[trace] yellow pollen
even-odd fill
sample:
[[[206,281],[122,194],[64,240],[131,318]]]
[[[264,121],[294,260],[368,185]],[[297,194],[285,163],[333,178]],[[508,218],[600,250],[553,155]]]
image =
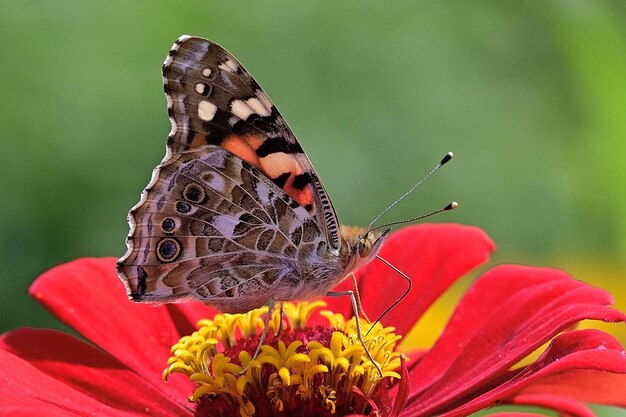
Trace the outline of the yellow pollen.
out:
[[[264,407],[270,407],[276,411],[288,413],[301,402],[312,401],[333,415],[339,407],[354,410],[356,390],[369,398],[380,381],[399,379],[400,353],[394,351],[396,344],[401,338],[392,327],[383,327],[379,322],[371,330],[368,322],[361,320],[364,342],[383,373],[382,377],[358,340],[355,318],[347,320],[341,315],[326,311],[320,313],[330,323],[330,329],[307,327],[307,323],[315,309],[325,305],[321,300],[316,302],[284,303],[284,317],[286,326],[281,326],[281,318],[277,310],[269,322],[270,336],[281,328],[281,333],[263,345],[257,358],[251,359],[264,321],[261,317],[268,312],[266,307],[243,314],[218,314],[212,319],[198,321],[198,330],[188,336],[184,336],[172,348],[163,376],[165,380],[173,373],[185,374],[196,386],[189,401],[212,401],[221,397],[229,404],[237,404],[241,417],[251,417]],[[305,345],[301,340],[309,341]]]

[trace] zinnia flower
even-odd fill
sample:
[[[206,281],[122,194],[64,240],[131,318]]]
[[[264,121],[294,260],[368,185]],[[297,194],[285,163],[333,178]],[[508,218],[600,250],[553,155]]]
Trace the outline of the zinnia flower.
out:
[[[180,416],[295,415],[464,416],[490,407],[493,414],[521,415],[499,410],[499,405],[530,406],[553,410],[565,416],[594,416],[585,402],[626,407],[626,352],[613,337],[596,329],[576,330],[575,325],[582,320],[624,321],[624,314],[608,306],[613,302],[608,293],[575,280],[560,270],[512,265],[497,266],[479,277],[465,294],[436,343],[426,351],[416,351],[401,341],[426,310],[454,281],[487,260],[493,244],[483,232],[471,226],[423,224],[406,228],[390,236],[380,254],[413,279],[413,291],[365,337],[366,344],[383,371],[382,377],[355,340],[351,307],[345,299],[325,298],[327,313],[314,313],[321,303],[286,304],[286,320],[278,336],[279,323],[275,319],[260,356],[253,361],[263,309],[242,315],[225,315],[198,303],[153,306],[133,304],[126,299],[124,288],[115,275],[115,258],[81,259],[54,268],[40,276],[30,289],[31,296],[90,342],[55,330],[18,329],[1,335],[0,349],[0,416],[95,416]],[[374,261],[356,273],[363,307],[370,317],[377,317],[402,290],[402,280],[384,264]],[[528,360],[530,354],[549,343],[536,360]]]

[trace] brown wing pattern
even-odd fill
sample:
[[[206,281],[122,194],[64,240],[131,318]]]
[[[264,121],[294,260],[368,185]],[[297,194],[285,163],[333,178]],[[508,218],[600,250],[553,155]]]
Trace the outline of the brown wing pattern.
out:
[[[169,53],[163,67],[163,79],[172,129],[168,138],[168,152],[166,159],[176,153],[206,145],[217,145],[229,151],[258,169],[306,209],[318,222],[330,247],[337,252],[340,242],[337,218],[333,207],[321,182],[293,133],[269,98],[236,58],[217,44],[202,38],[183,36],[176,41]]]
[[[200,148],[178,153],[157,169],[140,202],[130,213],[131,231],[128,240],[128,252],[118,263],[118,273],[126,285],[130,297],[136,301],[156,302],[175,301],[192,298],[202,300],[226,312],[246,311],[260,306],[276,294],[276,286],[288,286],[296,295],[302,284],[297,281],[305,274],[297,260],[310,258],[327,252],[326,242],[316,222],[311,218],[306,210],[254,167],[220,147],[208,145]]]

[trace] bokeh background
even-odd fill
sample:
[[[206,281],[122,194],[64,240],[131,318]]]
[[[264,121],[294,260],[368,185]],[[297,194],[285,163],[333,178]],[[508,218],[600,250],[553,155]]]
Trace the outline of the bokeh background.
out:
[[[159,69],[173,41],[181,34],[192,34],[216,40],[238,57],[267,91],[295,131],[323,179],[344,224],[366,224],[451,150],[457,155],[453,161],[384,218],[391,221],[422,214],[457,199],[462,208],[431,219],[479,225],[492,236],[499,246],[492,263],[511,262],[550,265],[565,269],[578,278],[613,290],[618,306],[626,309],[626,2],[618,0],[490,1],[452,2],[406,0],[394,2],[354,1],[164,1],[112,0],[108,1],[32,0],[2,5],[0,24],[3,55],[0,61],[0,133],[3,146],[0,169],[0,331],[22,325],[61,327],[25,294],[28,286],[37,275],[51,266],[80,256],[123,255],[127,210],[137,202],[154,166],[161,160],[169,127]],[[416,343],[429,344],[471,277],[456,286],[422,323]],[[624,326],[605,326],[626,343]],[[605,415],[626,415],[623,411],[604,409]]]

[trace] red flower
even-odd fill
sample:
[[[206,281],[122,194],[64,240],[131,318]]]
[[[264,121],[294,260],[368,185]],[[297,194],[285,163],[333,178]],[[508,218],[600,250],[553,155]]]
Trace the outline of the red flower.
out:
[[[381,406],[381,415],[422,416],[462,416],[499,404],[531,405],[557,410],[563,415],[578,416],[594,415],[583,403],[598,403],[626,407],[626,352],[612,336],[597,330],[572,330],[581,319],[624,321],[624,314],[608,306],[612,301],[609,293],[575,280],[559,270],[511,265],[497,266],[480,277],[464,296],[438,341],[426,352],[409,353],[410,361],[401,370],[402,380],[391,387],[396,406]],[[20,329],[2,335],[0,345],[0,415],[91,416],[191,416],[195,412],[187,399],[195,387],[183,378],[173,378],[165,385],[160,379],[172,346],[181,336],[193,333],[197,320],[214,316],[215,310],[197,303],[154,306],[131,304],[114,272],[115,258],[77,260],[45,272],[32,286],[29,293],[61,320],[94,344],[87,343],[66,333],[50,330]],[[395,327],[398,334],[405,335],[428,308],[454,281],[486,260],[494,245],[484,233],[475,227],[424,224],[403,229],[390,237],[380,254],[413,279],[413,292],[382,320]],[[357,272],[363,308],[373,318],[382,312],[402,289],[402,280],[383,264],[375,261]],[[515,367],[521,360],[548,341],[550,345],[538,359],[529,365]],[[352,312],[346,300],[326,299],[330,309],[350,316]],[[405,352],[412,347],[400,345]]]

